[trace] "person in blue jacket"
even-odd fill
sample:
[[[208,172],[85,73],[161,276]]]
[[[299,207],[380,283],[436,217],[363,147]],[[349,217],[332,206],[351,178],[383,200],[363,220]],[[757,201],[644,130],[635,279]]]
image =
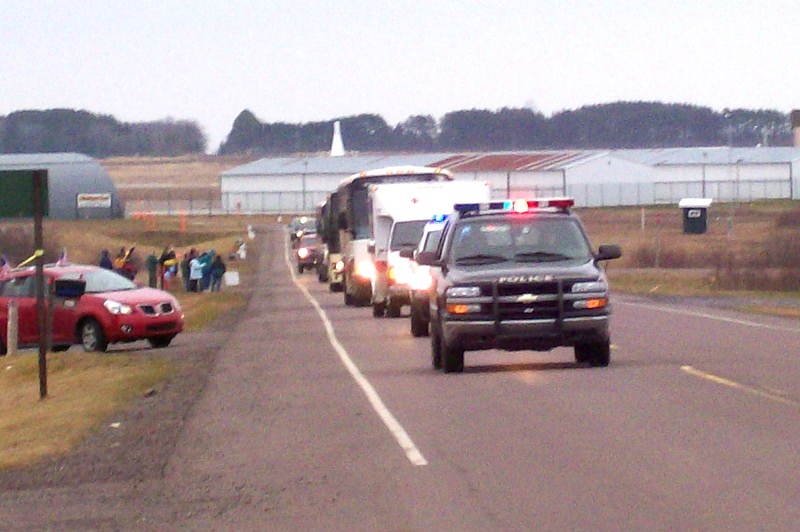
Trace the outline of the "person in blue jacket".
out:
[[[211,249],[203,254],[199,259],[199,260],[202,265],[202,279],[200,285],[200,291],[204,291],[210,288],[211,280],[211,266],[213,259],[215,255],[215,250]]]

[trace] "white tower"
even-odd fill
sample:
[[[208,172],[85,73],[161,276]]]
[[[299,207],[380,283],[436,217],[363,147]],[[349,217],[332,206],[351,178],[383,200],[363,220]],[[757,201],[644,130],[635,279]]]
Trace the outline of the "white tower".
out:
[[[336,121],[334,124],[334,130],[330,154],[331,157],[337,157],[345,155],[345,150],[341,133],[340,121]]]

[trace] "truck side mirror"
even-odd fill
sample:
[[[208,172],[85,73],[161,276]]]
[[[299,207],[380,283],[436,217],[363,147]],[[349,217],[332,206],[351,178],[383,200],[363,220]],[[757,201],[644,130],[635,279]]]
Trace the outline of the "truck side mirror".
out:
[[[441,264],[438,257],[436,253],[431,251],[423,251],[416,254],[416,261],[419,265],[432,266],[440,266]]]
[[[619,245],[607,244],[609,245],[601,245],[598,250],[596,257],[597,261],[616,259],[621,257],[621,249]]]
[[[367,245],[367,252],[371,254],[375,254],[376,250],[376,245],[374,241],[369,241]]]

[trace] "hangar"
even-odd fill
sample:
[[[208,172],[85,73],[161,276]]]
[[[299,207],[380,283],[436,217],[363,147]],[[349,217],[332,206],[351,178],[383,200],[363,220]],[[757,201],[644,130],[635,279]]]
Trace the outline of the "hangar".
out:
[[[454,172],[456,179],[483,180],[491,183],[494,198],[565,195],[575,197],[577,206],[627,206],[676,203],[684,197],[713,198],[716,202],[799,198],[800,148],[786,147],[699,147],[683,148],[630,150],[553,150],[481,153],[477,152],[405,154],[355,154],[332,157],[326,154],[300,155],[290,157],[266,158],[221,173],[220,182],[223,212],[280,213],[310,212],[347,176],[364,170],[397,165],[418,165],[445,168]]]
[[[0,155],[0,170],[48,170],[49,215],[51,219],[73,220],[78,219],[115,218],[124,216],[124,206],[112,181],[104,168],[91,157],[76,153],[46,153],[42,154],[20,154]]]

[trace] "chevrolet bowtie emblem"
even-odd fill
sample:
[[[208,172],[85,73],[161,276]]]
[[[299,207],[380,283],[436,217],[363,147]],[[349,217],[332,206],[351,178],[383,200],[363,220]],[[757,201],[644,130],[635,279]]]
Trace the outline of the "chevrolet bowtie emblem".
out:
[[[516,300],[517,302],[524,303],[531,303],[537,301],[540,297],[537,295],[526,293],[527,294],[520,295]]]

